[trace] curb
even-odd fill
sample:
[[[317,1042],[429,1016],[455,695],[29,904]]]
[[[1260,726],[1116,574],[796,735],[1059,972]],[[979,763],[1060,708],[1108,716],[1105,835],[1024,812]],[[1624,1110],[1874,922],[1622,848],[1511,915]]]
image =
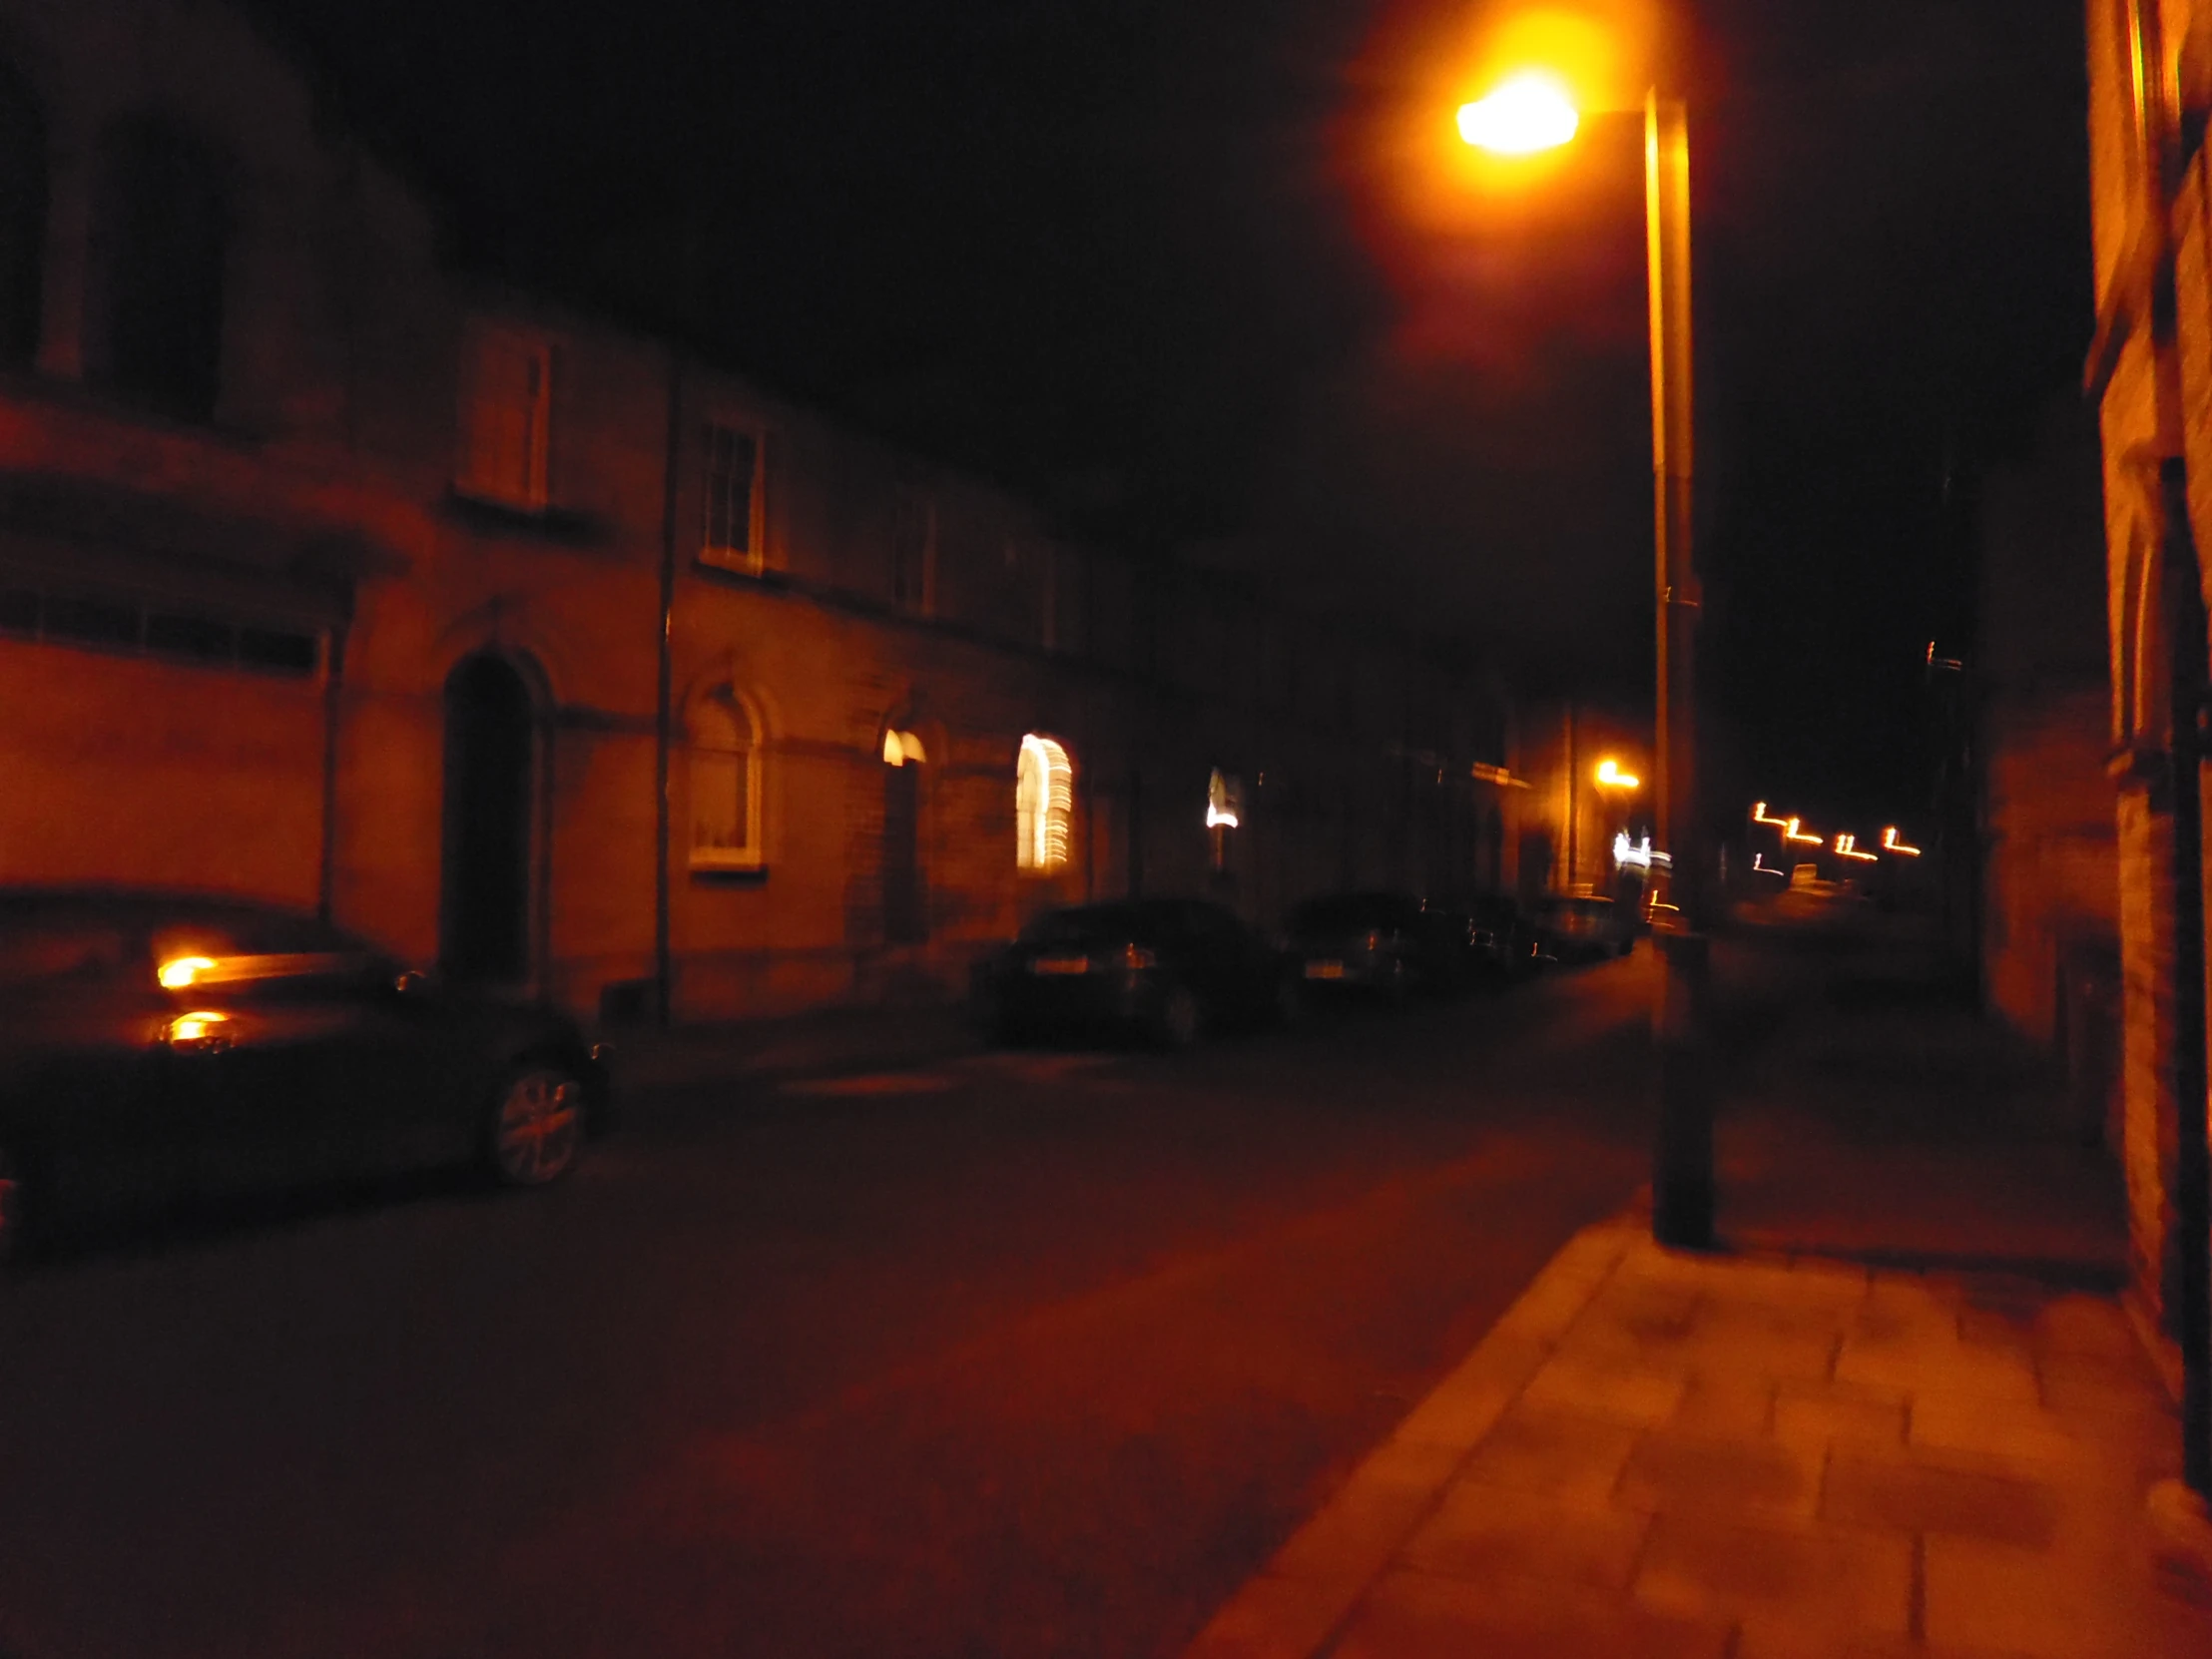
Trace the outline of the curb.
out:
[[[1392,1557],[1436,1508],[1448,1484],[1643,1234],[1631,1213],[1581,1230],[1549,1262],[1467,1358],[1435,1387],[1259,1572],[1221,1608],[1184,1652],[1184,1659],[1308,1659],[1325,1648]]]

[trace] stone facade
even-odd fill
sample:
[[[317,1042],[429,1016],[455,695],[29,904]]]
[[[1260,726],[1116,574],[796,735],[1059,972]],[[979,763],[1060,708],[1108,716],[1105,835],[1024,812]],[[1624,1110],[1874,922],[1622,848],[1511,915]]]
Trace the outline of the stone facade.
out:
[[[1500,879],[1515,809],[1502,779],[1508,724],[1501,688],[1475,665],[1436,644],[1283,606],[1248,583],[1157,555],[1072,545],[1006,493],[890,450],[681,349],[448,269],[430,209],[316,111],[304,78],[230,12],[201,0],[0,0],[0,881],[155,882],[315,906],[402,955],[612,1013],[650,1008],[663,976],[681,1018],[948,995],[976,952],[1044,904],[1135,891],[1215,891],[1265,923],[1306,892],[1359,882],[1459,889]]]
[[[2086,376],[2102,439],[2109,684],[2108,773],[2118,789],[2116,825],[2123,1035],[2121,1133],[2140,1293],[2170,1321],[2174,1314],[2173,1168],[2180,1115],[2205,1111],[2198,1081],[2181,1086],[2204,1028],[2201,986],[2184,998],[2176,955],[2180,868],[2203,869],[2201,836],[2188,864],[2176,858],[2172,669],[2203,657],[2205,566],[2196,551],[2212,544],[2212,282],[2208,282],[2206,232],[2212,186],[2202,139],[2212,100],[2212,9],[2198,0],[2091,0],[2086,9],[2094,271],[2099,313]]]

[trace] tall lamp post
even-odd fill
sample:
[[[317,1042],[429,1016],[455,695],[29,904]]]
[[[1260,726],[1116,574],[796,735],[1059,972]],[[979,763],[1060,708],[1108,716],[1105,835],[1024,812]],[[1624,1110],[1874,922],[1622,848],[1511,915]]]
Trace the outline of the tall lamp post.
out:
[[[1701,598],[1692,561],[1692,362],[1689,146],[1686,106],[1652,88],[1645,100],[1646,202],[1654,487],[1656,649],[1655,815],[1671,855],[1668,899],[1676,906],[1674,927],[1654,933],[1662,965],[1652,1025],[1660,1064],[1660,1110],[1654,1157],[1654,1235],[1663,1243],[1686,1248],[1710,1247],[1715,1229],[1712,1112],[1702,1049],[1702,1012],[1708,968],[1705,838],[1696,805],[1695,636]],[[1514,78],[1458,112],[1458,130],[1467,144],[1502,155],[1526,155],[1572,142],[1581,118],[1561,85],[1537,74]]]

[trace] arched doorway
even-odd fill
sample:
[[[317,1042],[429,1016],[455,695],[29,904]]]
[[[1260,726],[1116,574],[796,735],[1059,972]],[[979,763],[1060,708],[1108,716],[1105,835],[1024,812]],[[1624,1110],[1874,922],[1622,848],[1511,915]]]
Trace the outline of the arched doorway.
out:
[[[533,762],[533,713],[529,691],[515,667],[501,657],[483,653],[463,661],[447,679],[444,698],[445,733],[440,947],[440,966],[454,980],[475,983],[519,983],[527,978],[529,934],[530,809]]]

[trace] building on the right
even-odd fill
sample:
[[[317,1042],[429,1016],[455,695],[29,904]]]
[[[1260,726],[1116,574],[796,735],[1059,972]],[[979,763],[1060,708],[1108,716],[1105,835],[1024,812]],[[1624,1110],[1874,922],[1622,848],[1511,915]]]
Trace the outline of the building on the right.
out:
[[[2085,8],[2096,325],[2083,380],[2101,432],[2110,676],[2107,774],[2115,792],[2122,1037],[2119,1140],[2129,1203],[2135,1294],[2201,1370],[2207,1264],[2203,1168],[2207,1100],[2202,754],[2207,650],[2205,556],[2212,542],[2212,176],[2203,142],[2212,100],[2212,5],[2203,0],[2090,0]]]

